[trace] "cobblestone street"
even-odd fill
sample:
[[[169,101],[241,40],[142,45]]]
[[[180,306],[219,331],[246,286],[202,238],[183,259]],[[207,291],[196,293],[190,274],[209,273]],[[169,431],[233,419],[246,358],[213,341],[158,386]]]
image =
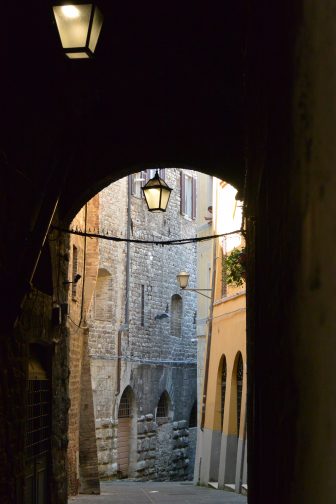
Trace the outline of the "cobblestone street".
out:
[[[130,482],[125,480],[123,481],[115,481],[101,482],[101,495],[82,495],[70,498],[68,502],[70,504],[142,504],[215,504],[224,503],[226,504],[247,503],[247,497],[230,492],[195,486],[191,483],[173,482]]]

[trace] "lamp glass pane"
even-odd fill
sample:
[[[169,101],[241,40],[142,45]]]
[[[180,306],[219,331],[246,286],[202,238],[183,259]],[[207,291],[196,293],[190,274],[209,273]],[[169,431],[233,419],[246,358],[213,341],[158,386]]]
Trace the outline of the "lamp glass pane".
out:
[[[103,21],[103,17],[100,11],[96,6],[95,8],[94,16],[93,20],[90,38],[89,44],[89,48],[93,53],[95,49],[98,39],[102,25]]]
[[[149,209],[157,209],[159,208],[160,198],[160,189],[158,188],[152,187],[152,188],[144,190],[145,195],[147,203]]]
[[[83,52],[72,52],[70,53],[66,53],[66,56],[71,59],[88,59],[89,57],[89,55],[87,53]]]
[[[164,211],[165,210],[168,204],[168,203],[170,196],[170,191],[163,188],[162,190],[161,203],[161,207]]]
[[[85,47],[87,37],[90,18],[92,8],[92,4],[86,4],[84,5],[70,5],[54,6],[53,9],[56,22],[63,48]]]
[[[189,274],[185,272],[181,272],[178,276],[177,274],[177,279],[179,283],[181,288],[185,288],[188,286],[189,276],[190,276]]]

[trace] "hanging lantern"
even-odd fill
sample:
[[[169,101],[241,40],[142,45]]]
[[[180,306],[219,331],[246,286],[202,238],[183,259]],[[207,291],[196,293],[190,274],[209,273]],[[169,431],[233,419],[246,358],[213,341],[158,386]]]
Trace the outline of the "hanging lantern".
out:
[[[158,171],[156,171],[155,176],[147,182],[147,183],[142,189],[149,211],[154,212],[162,212],[166,211],[172,189],[168,186],[164,180],[159,177]]]
[[[96,47],[103,21],[103,17],[99,9],[94,3],[84,4],[75,4],[54,5],[53,10],[61,42],[66,56],[72,59],[83,59],[92,57]]]

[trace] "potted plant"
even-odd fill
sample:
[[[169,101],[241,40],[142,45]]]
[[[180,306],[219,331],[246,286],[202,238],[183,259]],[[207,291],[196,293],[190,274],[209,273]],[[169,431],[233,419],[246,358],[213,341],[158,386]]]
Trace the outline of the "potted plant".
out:
[[[246,278],[246,251],[245,247],[241,249],[235,248],[227,255],[223,257],[223,268],[225,272],[226,283],[229,285],[242,286]]]

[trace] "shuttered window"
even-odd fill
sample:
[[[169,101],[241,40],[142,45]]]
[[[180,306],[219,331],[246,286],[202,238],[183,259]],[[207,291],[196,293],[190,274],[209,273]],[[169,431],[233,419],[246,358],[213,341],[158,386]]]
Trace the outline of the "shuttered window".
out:
[[[131,194],[139,198],[142,198],[143,196],[141,188],[145,185],[147,180],[146,177],[146,171],[142,171],[131,175]]]
[[[157,169],[148,169],[131,175],[131,194],[139,198],[143,198],[143,191],[140,189],[152,178],[153,178],[157,170]],[[165,181],[165,170],[166,169],[162,168],[158,170],[160,176]]]
[[[181,214],[189,218],[194,219],[196,218],[196,177],[192,176],[181,171],[180,176],[180,208]]]

